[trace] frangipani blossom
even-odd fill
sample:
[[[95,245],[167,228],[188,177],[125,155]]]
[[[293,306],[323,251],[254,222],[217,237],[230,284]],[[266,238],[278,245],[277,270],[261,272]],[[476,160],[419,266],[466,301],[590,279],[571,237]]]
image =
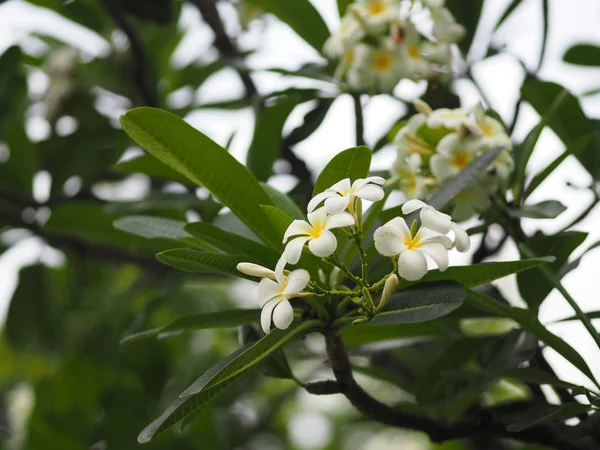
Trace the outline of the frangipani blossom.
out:
[[[432,17],[434,22],[433,27],[433,34],[436,39],[441,42],[446,42],[453,43],[457,42],[463,38],[465,34],[465,28],[456,22],[451,12],[447,8],[444,7],[432,10]]]
[[[407,199],[423,198],[427,193],[426,178],[419,174],[420,167],[422,162],[420,154],[413,154],[406,158],[403,157],[399,154],[391,169],[394,180],[398,180],[401,190],[405,195]]]
[[[387,25],[394,21],[396,21],[400,15],[400,0],[359,0],[351,6],[352,8],[352,13],[371,31],[383,31]]]
[[[457,221],[463,221],[468,219],[474,215],[482,212],[488,209],[491,202],[490,197],[491,191],[496,187],[485,178],[484,180],[477,182],[456,196],[452,203],[451,215]]]
[[[336,228],[355,225],[355,220],[353,216],[346,212],[342,212],[328,216],[325,206],[313,211],[308,214],[308,222],[303,220],[294,220],[286,230],[283,241],[285,244],[291,237],[295,237],[287,243],[282,256],[291,264],[295,264],[299,261],[304,245],[308,242],[309,249],[315,256],[322,257],[327,257],[334,253],[337,247],[337,241],[335,236],[330,230]]]
[[[329,214],[338,214],[350,207],[355,197],[371,201],[378,201],[384,198],[384,190],[379,186],[385,184],[385,179],[377,176],[374,176],[363,179],[358,179],[351,183],[349,178],[345,178],[323,192],[316,195],[308,204],[308,212],[311,212],[325,200],[324,209]]]
[[[454,130],[466,122],[471,111],[470,109],[464,108],[457,108],[453,109],[441,108],[433,111],[429,116],[427,120],[428,127],[436,128],[443,127]]]
[[[514,160],[509,150],[503,150],[499,155],[494,162],[492,166],[492,169],[495,174],[502,182],[506,182],[509,178],[513,170],[515,165]]]
[[[415,154],[426,155],[431,155],[435,150],[433,146],[417,135],[419,129],[426,123],[427,119],[424,114],[416,114],[409,119],[405,126],[400,129],[394,137],[394,141],[398,148],[399,153],[399,157]]]
[[[429,62],[423,56],[423,41],[415,26],[412,22],[407,21],[404,26],[404,38],[401,45],[403,60],[403,68],[406,77],[414,80],[427,79],[432,73],[432,68]]]
[[[352,67],[348,70],[348,82],[353,89],[378,92],[388,92],[392,91],[406,73],[400,49],[389,44],[379,47],[361,43],[354,48]]]
[[[247,275],[257,277],[265,278],[269,278],[275,280],[275,272],[272,270],[254,263],[242,262],[236,266],[237,270]]]
[[[466,231],[459,227],[456,223],[452,221],[452,217],[437,210],[433,207],[420,200],[414,199],[406,202],[402,207],[402,211],[405,215],[415,211],[420,210],[420,217],[423,226],[444,235],[451,231],[453,232],[455,237],[454,244],[456,248],[459,252],[466,252],[470,247],[470,239]]]
[[[448,255],[448,249],[452,247],[452,243],[449,238],[429,230],[422,225],[414,236],[403,218],[396,217],[376,230],[374,234],[374,243],[378,252],[384,256],[393,256],[398,255],[398,273],[400,277],[410,281],[420,280],[427,272],[427,263],[426,256],[430,257],[436,264],[441,271],[446,270],[449,264]]]
[[[472,138],[480,150],[488,150],[494,147],[504,147],[510,150],[512,149],[512,143],[503,125],[495,119],[486,115],[480,103],[475,107],[473,117],[465,122],[466,127],[473,133]]]
[[[433,174],[439,181],[443,181],[456,175],[466,167],[476,156],[477,146],[475,142],[471,141],[467,138],[464,138],[457,133],[452,133],[442,138],[437,147],[438,153],[432,156],[430,162],[430,167]]]
[[[264,332],[268,334],[270,332],[271,322],[279,329],[287,329],[292,323],[294,316],[292,305],[290,304],[289,299],[296,297],[306,296],[311,294],[302,291],[307,285],[310,280],[310,275],[305,269],[297,269],[284,276],[283,269],[286,263],[285,259],[281,258],[277,264],[275,272],[275,281],[264,277],[258,285],[258,297],[261,308],[261,325]]]

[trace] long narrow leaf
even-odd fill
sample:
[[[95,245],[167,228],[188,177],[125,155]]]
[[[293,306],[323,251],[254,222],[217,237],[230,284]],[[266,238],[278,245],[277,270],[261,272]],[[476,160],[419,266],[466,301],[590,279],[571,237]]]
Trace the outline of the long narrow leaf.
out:
[[[254,280],[253,278],[243,274],[236,269],[237,264],[248,261],[251,258],[241,255],[227,255],[181,248],[182,249],[171,249],[157,254],[156,258],[160,261],[166,264],[185,271],[204,273],[219,273]]]

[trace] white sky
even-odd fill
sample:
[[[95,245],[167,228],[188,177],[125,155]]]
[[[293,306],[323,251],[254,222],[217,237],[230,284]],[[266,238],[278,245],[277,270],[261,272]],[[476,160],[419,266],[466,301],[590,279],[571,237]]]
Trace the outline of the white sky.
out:
[[[600,6],[595,0],[552,0],[549,46],[541,77],[561,83],[576,93],[600,86],[600,69],[574,67],[561,62],[562,53],[575,42],[600,42],[599,24]],[[26,36],[33,31],[44,32],[78,47],[93,56],[105,55],[108,49],[106,41],[81,27],[66,22],[53,13],[16,0],[0,5],[0,51],[17,41],[30,48],[36,44]],[[350,98],[341,97],[334,104],[321,127],[308,139],[297,146],[296,151],[315,170],[322,168],[333,155],[343,149],[354,145],[354,120]],[[558,199],[570,208],[555,221],[527,221],[524,226],[529,233],[539,228],[546,231],[557,230],[579,214],[589,201],[588,195],[565,186],[566,180],[581,186],[590,182],[589,177],[574,158],[570,156],[531,198],[532,203],[547,199]],[[270,20],[262,36],[257,27],[246,37],[247,41],[260,42],[260,49],[249,61],[257,67],[281,66],[294,69],[300,62],[318,59],[315,51],[296,37],[286,25]],[[512,117],[512,110],[523,75],[515,58],[504,55],[475,65],[476,77],[485,89],[493,107],[506,119]],[[519,57],[531,68],[536,65],[541,31],[541,1],[524,0],[523,4],[497,35],[496,44],[505,44],[510,53]],[[253,118],[250,109],[236,111],[203,110],[191,113],[187,120],[223,145],[232,133],[236,132],[231,153],[242,160],[252,134]],[[42,258],[56,262],[56,254],[43,250],[36,240],[30,239],[19,244],[0,257],[0,324],[17,280],[18,268]],[[600,261],[600,251],[586,256],[579,268],[564,279],[565,286],[585,311],[600,309],[596,295],[594,278]],[[365,110],[366,141],[372,144],[395,118],[401,107],[398,102],[382,95],[372,99]],[[552,330],[584,354],[596,375],[600,377],[599,351],[581,325],[574,323],[551,325]],[[184,46],[177,52],[177,60],[183,61],[197,55],[213,54],[204,43],[209,43],[210,31],[198,22],[196,10],[189,10],[183,25],[192,28]],[[212,78],[202,86],[198,94],[202,102],[216,101],[239,96],[243,90],[231,69]],[[550,131],[545,130],[531,159],[530,168],[537,171],[562,152],[563,146]],[[541,309],[542,321],[547,322],[572,314],[565,300],[554,290]],[[260,89],[269,90],[297,84],[298,80],[284,80],[265,73],[253,76]],[[538,122],[538,115],[526,104],[515,132],[520,139]],[[600,239],[600,230],[592,225],[600,222],[600,209],[596,211],[576,228],[591,233],[584,247]],[[335,0],[313,1],[332,29],[337,23]],[[494,22],[510,0],[487,1],[483,17],[489,23]],[[569,364],[554,364],[560,375],[574,383],[586,383],[585,377]],[[464,81],[456,85],[464,102],[473,103],[479,100],[476,91]],[[584,108],[589,115],[600,116],[600,96],[584,99]],[[515,303],[519,302],[514,280],[506,279],[500,285]],[[374,160],[374,168],[385,168],[391,161],[392,153],[381,152]],[[398,93],[407,99],[416,94],[412,82],[401,83]],[[298,108],[285,125],[288,130],[298,124],[305,109]],[[498,259],[514,259],[518,255],[513,247],[505,249]],[[454,264],[467,263],[466,256],[452,255]],[[285,177],[278,176],[271,181],[278,186],[286,186]],[[551,354],[550,361],[561,362],[561,356]]]

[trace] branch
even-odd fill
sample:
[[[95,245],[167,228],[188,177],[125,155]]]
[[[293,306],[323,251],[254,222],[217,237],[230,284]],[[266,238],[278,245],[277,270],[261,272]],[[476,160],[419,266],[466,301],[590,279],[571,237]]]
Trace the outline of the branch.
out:
[[[453,422],[444,422],[420,415],[391,408],[375,399],[363,390],[356,382],[353,376],[349,360],[339,332],[334,330],[327,330],[325,334],[327,353],[340,391],[361,414],[374,421],[390,426],[424,432],[428,435],[432,442],[439,443],[449,440],[467,438],[481,433],[518,440],[524,442],[540,444],[563,450],[599,450],[600,446],[580,436],[577,427],[570,427],[560,423],[556,423],[534,426],[518,432],[509,432],[506,425],[489,410],[482,410],[475,416]]]
[[[125,14],[120,5],[116,0],[99,0],[102,5],[118,27],[122,30],[129,40],[132,57],[132,73],[134,85],[136,86],[143,101],[147,106],[158,106],[158,95],[156,89],[156,83],[150,79],[151,68],[148,57],[143,44],[139,36],[133,26],[126,19]]]
[[[360,94],[354,94],[353,96],[355,116],[356,132],[356,145],[358,146],[365,145],[364,134],[364,122],[363,111],[361,101]]]
[[[308,383],[303,386],[306,391],[314,395],[328,395],[337,394],[341,393],[340,386],[336,380],[326,380],[310,383]]]

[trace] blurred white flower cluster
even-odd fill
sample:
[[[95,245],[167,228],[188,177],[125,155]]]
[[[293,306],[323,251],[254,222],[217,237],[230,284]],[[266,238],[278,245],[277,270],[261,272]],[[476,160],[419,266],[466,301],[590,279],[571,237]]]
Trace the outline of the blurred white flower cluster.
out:
[[[357,0],[347,8],[337,34],[332,35],[325,43],[324,52],[328,58],[340,61],[336,71],[336,78],[345,81],[352,90],[372,93],[392,91],[401,79],[406,78],[417,81],[422,79],[441,78],[451,73],[451,66],[453,55],[452,45],[460,40],[465,34],[465,28],[457,23],[449,10],[444,7],[444,0]],[[415,17],[423,18],[427,18],[425,30],[415,24]]]
[[[408,121],[397,133],[394,140],[397,150],[397,156],[391,170],[392,176],[391,182],[398,183],[400,189],[408,199],[424,199],[433,190],[446,180],[456,175],[472,161],[484,152],[496,147],[504,148],[489,170],[453,201],[451,215],[458,222],[466,220],[476,214],[484,211],[489,207],[490,196],[506,183],[514,167],[511,140],[504,127],[499,121],[486,114],[481,105],[471,108],[443,109],[433,110],[426,104],[419,100],[414,103],[419,113],[411,117]]]

